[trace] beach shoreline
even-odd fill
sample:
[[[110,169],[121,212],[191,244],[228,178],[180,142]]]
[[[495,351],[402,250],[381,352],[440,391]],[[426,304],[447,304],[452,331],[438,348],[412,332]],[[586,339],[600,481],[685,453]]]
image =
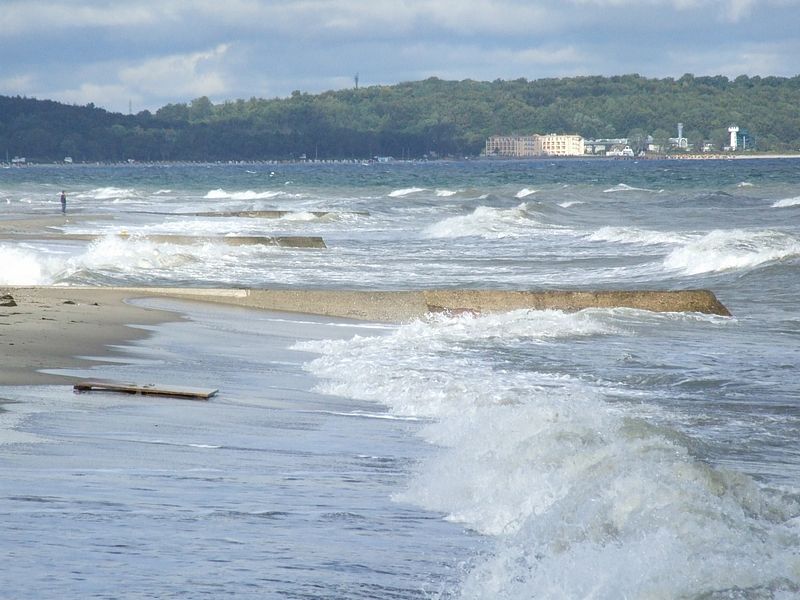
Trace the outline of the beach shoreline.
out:
[[[424,318],[430,313],[471,314],[506,312],[521,309],[575,311],[591,308],[613,308],[620,307],[663,312],[700,312],[729,316],[727,309],[708,290],[658,291],[574,291],[422,290],[361,292],[337,290],[265,290],[222,288],[91,287],[41,286],[24,287],[0,286],[0,343],[6,357],[0,368],[0,385],[45,384],[65,381],[64,377],[42,373],[42,369],[70,368],[97,362],[88,357],[102,357],[115,354],[114,345],[145,338],[148,334],[146,327],[182,318],[178,314],[136,306],[127,301],[139,298],[163,297],[266,310],[370,321],[399,323]]]
[[[42,369],[65,369],[83,367],[99,362],[94,357],[115,356],[114,345],[145,338],[150,334],[145,327],[180,319],[179,314],[136,306],[128,302],[133,294],[111,288],[29,287],[0,286],[0,346],[3,356],[0,372],[0,385],[30,385],[70,383],[71,379],[65,376],[43,373]]]

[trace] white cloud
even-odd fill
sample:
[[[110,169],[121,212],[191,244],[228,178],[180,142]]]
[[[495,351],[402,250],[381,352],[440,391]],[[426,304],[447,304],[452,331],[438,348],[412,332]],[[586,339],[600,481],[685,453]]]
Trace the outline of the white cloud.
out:
[[[445,79],[472,79],[481,80],[528,78],[583,71],[585,64],[592,59],[572,45],[558,46],[531,47],[518,49],[501,48],[483,48],[478,46],[458,45],[439,43],[430,44],[418,43],[399,50],[400,56],[405,63],[416,66],[416,70],[408,76],[418,80],[432,75]],[[431,57],[436,57],[436,61],[431,61]]]
[[[8,90],[9,95],[26,95],[31,94],[36,87],[36,81],[34,75],[27,73],[0,79],[0,90]]]
[[[119,112],[123,112],[123,106],[127,107],[130,102],[139,98],[132,98],[129,90],[124,86],[118,83],[108,84],[83,83],[78,88],[67,90],[50,92],[46,97],[70,104],[85,105],[91,103],[103,107],[112,107]]]
[[[120,70],[119,79],[129,88],[153,95],[190,97],[224,95],[227,90],[223,59],[230,46],[226,44],[221,44],[211,50],[186,54],[178,54],[146,60],[135,66],[129,66]]]
[[[3,2],[0,23],[0,35],[5,36],[45,31],[56,32],[75,27],[107,27],[124,26],[128,27],[154,24],[156,16],[150,7],[130,3],[108,4],[101,6],[95,6],[87,3],[50,1],[51,2],[39,2],[10,0]]]
[[[789,6],[797,4],[797,0],[571,0],[574,4],[585,5],[593,5],[601,7],[660,7],[673,8],[680,11],[702,10],[710,9],[716,13],[719,19],[734,23],[739,22],[750,16],[755,9],[759,8],[767,10],[775,6]]]
[[[75,87],[42,91],[34,88],[34,82],[28,79],[28,87],[33,95],[81,105],[91,103],[116,112],[127,112],[129,103],[133,104],[137,112],[143,109],[155,109],[169,102],[185,102],[201,96],[209,96],[215,101],[228,99],[230,85],[225,70],[224,59],[229,49],[228,45],[223,44],[206,51],[146,59],[136,64],[121,64],[114,62],[88,65],[76,70],[74,77],[81,83]],[[1,89],[10,89],[5,85]]]
[[[800,41],[788,43],[747,43],[708,50],[694,49],[690,58],[684,52],[671,52],[668,57],[669,62],[682,67],[684,72],[690,72],[700,75],[712,75],[719,74],[734,78],[740,75],[760,75],[793,76],[798,74],[795,58],[800,52]]]

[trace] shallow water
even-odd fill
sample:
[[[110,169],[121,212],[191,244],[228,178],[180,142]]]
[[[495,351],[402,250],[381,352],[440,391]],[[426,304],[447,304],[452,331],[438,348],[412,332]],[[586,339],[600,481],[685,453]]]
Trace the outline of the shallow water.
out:
[[[284,315],[160,302],[159,307],[183,309],[193,320],[157,326],[153,338],[129,349],[132,361],[68,373],[81,376],[219,386],[222,391],[209,402],[151,397],[133,397],[100,392],[74,394],[66,385],[7,389],[4,396],[24,402],[17,428],[34,436],[26,443],[3,447],[2,539],[10,560],[0,577],[4,598],[124,598],[424,598],[454,589],[463,573],[462,564],[479,548],[481,540],[431,513],[390,497],[408,477],[413,465],[431,453],[412,436],[420,421],[395,417],[375,405],[312,392],[313,379],[300,368],[306,353],[286,348],[297,339],[350,336],[383,330],[307,318],[302,322]]]
[[[58,388],[15,388],[6,394],[46,408],[23,422],[25,433],[58,436],[59,444],[4,447],[4,466],[13,465],[21,482],[2,495],[9,522],[24,514],[44,529],[69,528],[68,519],[114,488],[145,478],[150,490],[161,480],[144,463],[164,460],[171,479],[184,470],[219,462],[207,505],[202,503],[205,482],[185,488],[171,480],[156,509],[137,494],[124,527],[154,534],[160,524],[181,543],[164,544],[165,568],[149,575],[150,591],[263,596],[275,589],[276,597],[651,598],[790,598],[800,596],[800,376],[800,325],[795,302],[800,295],[800,159],[712,161],[556,161],[357,165],[227,165],[29,168],[3,173],[0,195],[8,216],[60,211],[57,192],[68,188],[71,213],[104,217],[72,220],[58,230],[102,235],[125,230],[134,238],[101,237],[97,242],[0,242],[0,283],[116,284],[371,289],[464,287],[518,289],[712,289],[734,315],[730,318],[624,310],[524,311],[492,316],[437,317],[397,326],[368,326],[306,318],[312,325],[232,310],[192,308],[192,321],[156,328],[156,338],[137,344],[132,365],[107,364],[101,374],[152,372],[223,389],[220,399],[194,410],[105,399],[99,413],[80,396],[76,419],[56,412]],[[62,516],[49,523],[49,503],[13,498],[62,496],[78,480],[76,458],[121,463],[124,470],[61,502]],[[205,238],[223,235],[322,235],[328,250],[229,245]],[[227,527],[244,540],[230,563],[208,567],[214,544]],[[191,211],[292,210],[280,220],[191,216]],[[142,434],[166,416],[180,445],[161,444]],[[197,235],[197,244],[155,243],[147,233]],[[279,530],[285,552],[274,552],[253,524]],[[119,534],[104,508],[91,537]],[[130,577],[153,568],[159,546],[150,545]],[[38,473],[50,463],[60,465],[53,492]],[[198,534],[204,541],[195,559],[177,549]],[[99,579],[90,561],[74,559],[86,580]],[[28,526],[15,529],[15,548],[34,538]],[[242,510],[242,520],[215,521],[218,510]],[[74,553],[87,542],[78,535],[65,549]],[[114,430],[111,422],[122,421],[135,430]],[[122,597],[137,597],[138,588],[127,586]],[[286,576],[292,560],[305,566]],[[131,459],[131,444],[146,461]],[[26,567],[41,559],[31,550]],[[183,510],[197,521],[185,526]]]

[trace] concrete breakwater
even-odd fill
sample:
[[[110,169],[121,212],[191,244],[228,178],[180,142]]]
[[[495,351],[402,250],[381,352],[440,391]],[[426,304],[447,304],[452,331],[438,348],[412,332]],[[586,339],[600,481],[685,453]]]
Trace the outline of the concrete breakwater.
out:
[[[447,312],[455,314],[466,312],[478,314],[504,312],[521,309],[576,311],[589,308],[629,308],[659,312],[695,312],[726,316],[731,314],[712,292],[707,290],[652,291],[540,291],[464,290],[369,291],[323,290],[295,290],[180,288],[115,288],[135,296],[160,296],[207,301],[260,309],[302,313],[384,322],[402,322],[422,317],[430,312]]]
[[[208,242],[223,243],[234,246],[253,245],[259,245],[301,248],[328,248],[321,236],[200,236],[169,234],[143,234],[114,233],[108,235],[113,235],[125,240],[129,239],[146,240],[153,242],[186,245],[196,244]],[[68,240],[91,241],[101,239],[105,236],[94,234],[46,233],[28,233],[24,234],[0,232],[0,240],[29,240],[33,239],[46,240]]]
[[[205,212],[183,213],[183,216],[220,217],[226,217],[278,219],[293,215],[300,214],[298,211],[276,210],[245,210],[241,211],[211,211]],[[310,214],[317,218],[334,217],[341,215],[349,215],[368,216],[369,212],[357,211],[351,211],[344,213],[338,213],[327,211],[308,211],[307,214]]]

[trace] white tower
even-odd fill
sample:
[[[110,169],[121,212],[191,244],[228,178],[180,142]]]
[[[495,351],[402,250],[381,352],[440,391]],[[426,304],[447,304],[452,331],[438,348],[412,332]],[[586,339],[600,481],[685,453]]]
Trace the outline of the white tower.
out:
[[[683,129],[684,125],[681,121],[677,125],[678,132],[677,143],[678,148],[688,148],[688,141],[683,135]]]
[[[737,135],[739,131],[739,127],[732,124],[728,129],[730,136],[730,147],[734,152],[737,148]]]

